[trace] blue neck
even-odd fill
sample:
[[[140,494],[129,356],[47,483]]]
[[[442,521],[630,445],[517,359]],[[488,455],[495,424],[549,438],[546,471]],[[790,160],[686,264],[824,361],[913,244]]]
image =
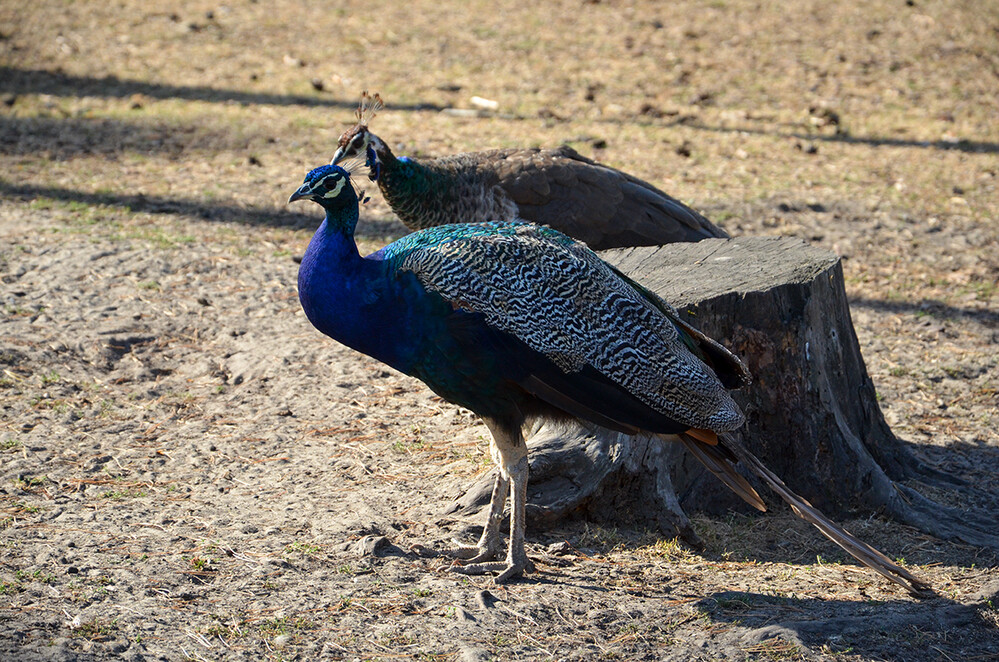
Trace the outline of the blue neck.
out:
[[[353,235],[357,212],[355,207],[352,220],[327,210],[327,216],[313,237],[300,265],[298,283],[301,304],[310,322],[323,333],[356,350],[374,357],[404,372],[408,371],[411,359],[407,350],[412,344],[403,341],[411,332],[406,303],[408,296],[406,290],[416,284],[415,278],[392,278],[389,264],[379,259],[367,259],[360,256]]]

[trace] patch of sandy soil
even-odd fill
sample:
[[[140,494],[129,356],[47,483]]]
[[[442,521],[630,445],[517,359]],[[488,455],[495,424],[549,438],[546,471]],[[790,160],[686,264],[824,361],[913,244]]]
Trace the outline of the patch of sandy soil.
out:
[[[791,660],[833,655],[895,659],[937,659],[927,644],[968,655],[993,653],[999,641],[989,600],[999,586],[990,557],[874,519],[850,523],[855,530],[919,567],[944,595],[923,603],[848,563],[835,547],[787,516],[698,522],[711,542],[701,557],[643,531],[608,530],[581,523],[530,535],[529,547],[539,571],[504,588],[447,573],[445,551],[453,538],[472,540],[476,522],[441,521],[435,514],[487,467],[486,431],[472,416],[438,400],[420,385],[326,339],[310,328],[296,301],[296,262],[265,239],[254,238],[255,247],[199,240],[161,248],[142,240],[69,232],[60,212],[36,208],[30,233],[7,205],[0,226],[9,246],[2,276],[8,312],[0,339],[5,431],[2,454],[4,647],[19,659],[260,659],[371,658],[560,659],[706,659],[775,654]],[[212,235],[195,222],[175,227],[184,236]],[[975,337],[976,320],[957,323],[954,335]],[[297,232],[291,245],[302,247],[309,233]]]
[[[866,512],[845,525],[932,581],[940,597],[919,601],[850,562],[836,547],[782,509],[760,517],[694,518],[708,548],[697,554],[653,532],[573,522],[527,535],[537,572],[503,587],[448,572],[447,547],[474,539],[480,522],[441,518],[444,507],[490,467],[484,426],[416,383],[325,338],[308,325],[296,299],[296,262],[318,222],[318,211],[282,207],[306,168],[325,161],[362,85],[382,91],[390,104],[376,130],[410,154],[567,142],[690,200],[732,233],[798,236],[843,254],[854,323],[888,422],[924,459],[970,483],[986,507],[999,495],[999,246],[997,168],[995,9],[990,3],[877,2],[849,5],[763,3],[558,3],[549,11],[509,2],[475,4],[473,12],[426,1],[334,6],[291,3],[118,3],[9,2],[0,7],[0,639],[2,660],[898,660],[987,660],[999,652],[999,579],[994,552],[933,538]],[[360,227],[365,251],[402,232],[375,191]],[[498,100],[500,112],[472,117],[439,111],[468,108],[472,94]]]

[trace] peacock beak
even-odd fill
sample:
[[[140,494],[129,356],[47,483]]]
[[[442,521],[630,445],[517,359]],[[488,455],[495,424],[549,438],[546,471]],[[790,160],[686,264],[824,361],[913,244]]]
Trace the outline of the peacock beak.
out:
[[[309,198],[312,194],[312,188],[309,183],[304,184],[290,196],[288,203],[290,203],[302,199]]]
[[[333,156],[330,162],[330,165],[338,165],[346,156],[344,147],[338,147]]]

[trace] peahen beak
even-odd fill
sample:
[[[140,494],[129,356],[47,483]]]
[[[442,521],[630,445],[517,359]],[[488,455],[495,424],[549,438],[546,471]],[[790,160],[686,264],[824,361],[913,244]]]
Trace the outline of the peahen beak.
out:
[[[346,156],[344,147],[338,147],[333,156],[330,162],[330,165],[338,165]]]
[[[309,183],[304,184],[290,196],[288,203],[290,203],[302,199],[309,198],[312,194],[312,188]]]

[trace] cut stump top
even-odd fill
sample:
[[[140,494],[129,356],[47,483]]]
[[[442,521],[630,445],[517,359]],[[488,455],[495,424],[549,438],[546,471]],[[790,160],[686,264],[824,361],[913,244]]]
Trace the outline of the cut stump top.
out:
[[[676,307],[699,303],[723,295],[735,293],[742,295],[788,285],[809,283],[838,262],[839,257],[827,249],[810,245],[799,239],[782,237],[741,237],[736,239],[706,239],[696,243],[679,243],[666,245],[615,249],[600,252],[601,257],[644,286],[654,291]]]

